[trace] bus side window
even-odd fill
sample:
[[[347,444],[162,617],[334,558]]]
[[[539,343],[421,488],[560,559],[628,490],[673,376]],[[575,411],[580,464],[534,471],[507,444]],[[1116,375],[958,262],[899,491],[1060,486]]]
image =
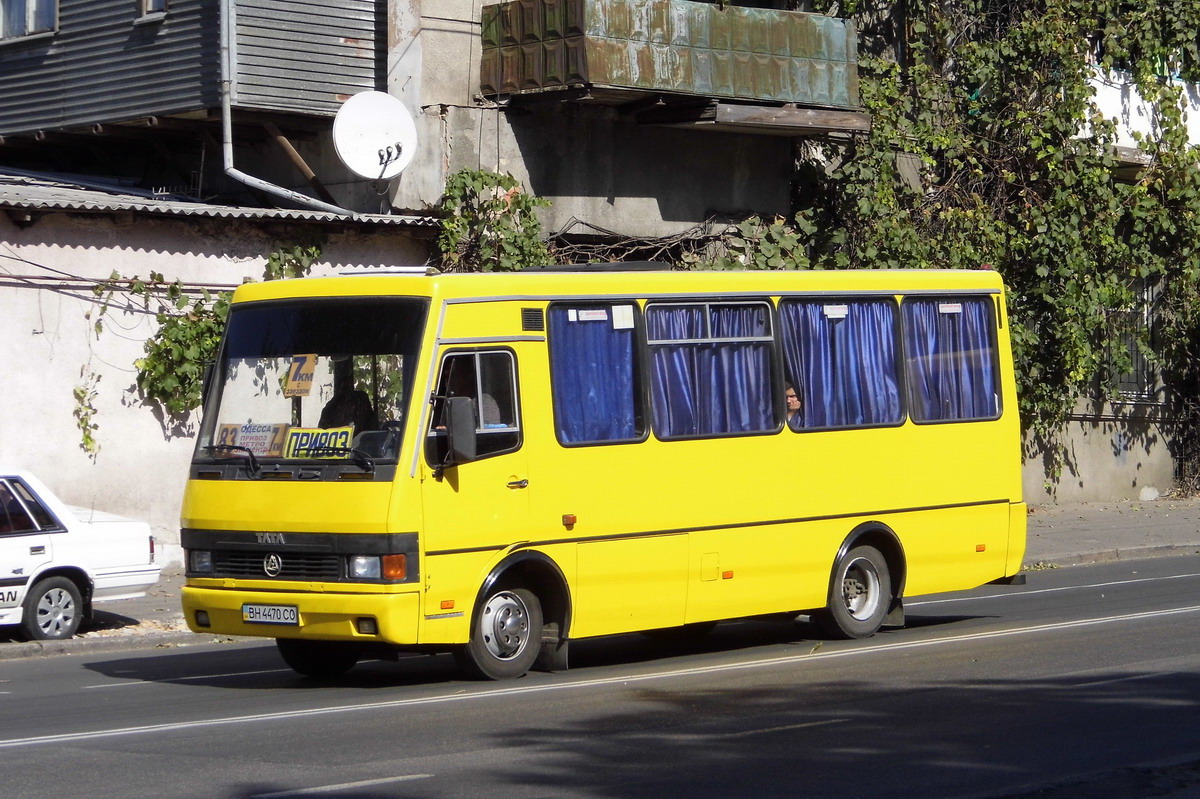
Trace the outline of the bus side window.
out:
[[[912,419],[917,422],[949,422],[994,419],[1000,415],[995,305],[986,297],[950,297],[941,299],[905,299],[903,306],[906,369]]]
[[[474,401],[478,437],[476,454],[478,459],[516,450],[521,444],[518,397],[514,356],[509,350],[456,352],[444,357],[434,398],[427,440],[427,460],[434,465],[445,462],[446,440],[442,417],[443,397],[466,396]]]
[[[619,303],[552,304],[548,312],[549,336],[548,340],[556,434],[561,443],[567,445],[641,441],[646,433],[641,397],[643,393],[636,333],[636,307],[632,301]]]
[[[698,302],[658,302],[647,305],[645,314],[647,342],[650,355],[651,407],[654,430],[660,438],[686,438],[774,432],[778,429],[772,363],[774,339],[770,304],[764,301]]]
[[[899,425],[904,419],[897,360],[897,328],[895,303],[891,299],[803,300],[783,300],[780,307],[783,352],[786,369],[799,399],[800,419],[792,429],[845,428],[849,427]]]

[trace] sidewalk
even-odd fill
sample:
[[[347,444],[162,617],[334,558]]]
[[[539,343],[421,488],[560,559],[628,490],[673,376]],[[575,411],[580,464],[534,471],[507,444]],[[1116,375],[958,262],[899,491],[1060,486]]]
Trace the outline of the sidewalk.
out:
[[[1200,552],[1200,498],[1176,499],[1166,497],[1150,502],[1130,501],[1032,507],[1028,520],[1027,552],[1024,561],[1026,568],[1039,564],[1064,566],[1098,562]]]
[[[1200,498],[1173,499],[1168,497],[1151,502],[1131,501],[1033,507],[1029,515],[1025,568],[1063,566],[1200,552]],[[0,637],[0,660],[90,651],[109,651],[173,647],[222,640],[219,636],[194,634],[188,631],[181,612],[179,595],[184,579],[179,566],[166,569],[159,583],[143,598],[101,604],[96,607],[96,618],[73,639],[59,642],[21,642]]]

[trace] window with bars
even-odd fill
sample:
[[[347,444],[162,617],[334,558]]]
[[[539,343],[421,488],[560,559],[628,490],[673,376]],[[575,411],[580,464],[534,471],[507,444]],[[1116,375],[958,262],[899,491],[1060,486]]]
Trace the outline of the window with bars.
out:
[[[1130,307],[1119,312],[1127,317],[1129,324],[1115,345],[1123,350],[1128,359],[1129,368],[1118,375],[1116,382],[1117,390],[1124,399],[1135,401],[1153,401],[1157,398],[1158,375],[1144,347],[1152,342],[1156,288],[1148,283],[1138,286],[1134,304]]]

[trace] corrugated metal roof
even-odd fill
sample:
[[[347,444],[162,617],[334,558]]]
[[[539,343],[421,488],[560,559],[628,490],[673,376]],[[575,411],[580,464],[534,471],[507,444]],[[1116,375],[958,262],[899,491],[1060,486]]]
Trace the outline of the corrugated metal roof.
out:
[[[49,210],[99,213],[121,211],[165,216],[304,221],[308,222],[409,227],[435,227],[438,223],[437,217],[420,215],[357,214],[352,217],[310,210],[268,209],[207,204],[175,197],[157,197],[119,186],[105,187],[24,175],[6,174],[0,170],[0,208],[28,210]]]

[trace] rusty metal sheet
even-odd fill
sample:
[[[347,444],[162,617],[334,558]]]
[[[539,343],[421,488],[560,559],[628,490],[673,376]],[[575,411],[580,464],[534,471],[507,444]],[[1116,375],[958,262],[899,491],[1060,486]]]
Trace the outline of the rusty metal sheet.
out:
[[[483,8],[481,88],[485,94],[536,92],[583,84],[640,94],[660,92],[848,108],[858,107],[857,36],[852,23],[820,15],[681,0],[516,0]]]

